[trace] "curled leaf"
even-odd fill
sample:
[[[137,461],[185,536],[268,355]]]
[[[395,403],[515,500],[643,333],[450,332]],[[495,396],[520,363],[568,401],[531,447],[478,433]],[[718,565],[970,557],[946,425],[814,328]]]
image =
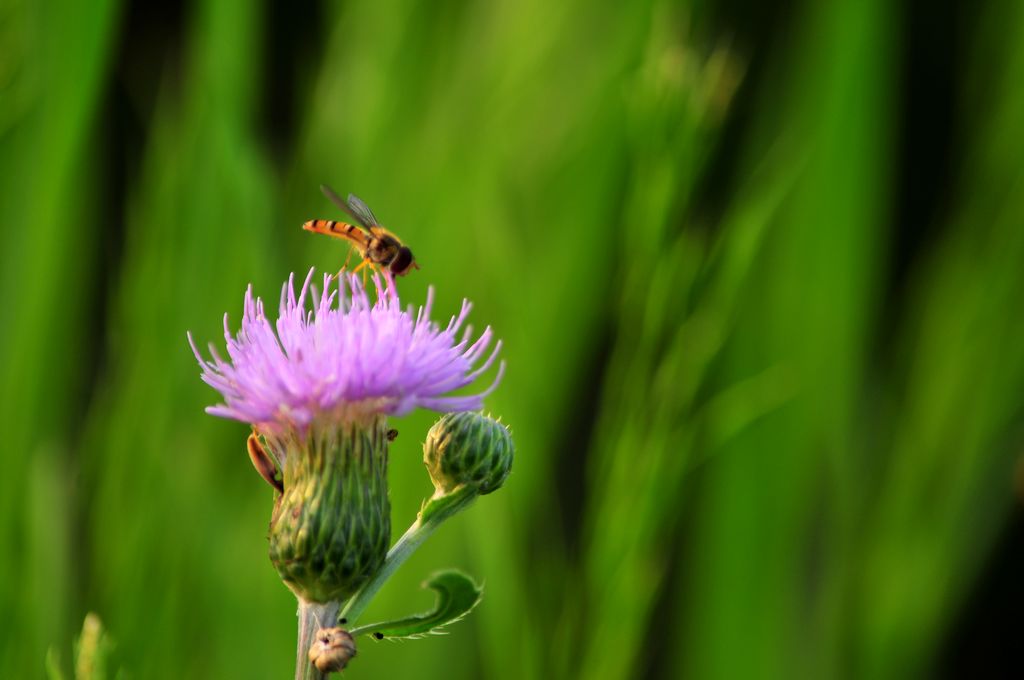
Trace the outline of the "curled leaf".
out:
[[[482,588],[476,585],[470,577],[456,570],[446,570],[434,574],[422,586],[437,591],[437,603],[432,611],[396,620],[365,625],[350,630],[352,635],[371,634],[376,639],[415,639],[429,635],[444,634],[443,627],[462,619],[478,604],[482,596]]]

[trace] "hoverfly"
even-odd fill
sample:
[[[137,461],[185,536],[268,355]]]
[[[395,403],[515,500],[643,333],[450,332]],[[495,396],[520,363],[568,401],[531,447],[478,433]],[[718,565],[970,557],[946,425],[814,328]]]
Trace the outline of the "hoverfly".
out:
[[[357,225],[331,220],[316,219],[305,222],[302,226],[305,230],[347,240],[359,252],[363,262],[354,270],[354,274],[364,267],[376,268],[382,270],[386,267],[393,275],[404,276],[413,268],[418,268],[410,249],[406,246],[393,234],[381,226],[367,205],[353,194],[349,194],[347,200],[342,200],[335,192],[325,185],[321,185],[321,192],[347,214],[353,218]]]

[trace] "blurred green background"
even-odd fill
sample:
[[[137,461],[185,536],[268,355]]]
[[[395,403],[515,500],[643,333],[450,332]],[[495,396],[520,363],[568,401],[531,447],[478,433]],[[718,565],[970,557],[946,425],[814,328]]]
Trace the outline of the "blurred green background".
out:
[[[246,460],[246,426],[203,414],[218,395],[201,383],[184,332],[217,342],[225,310],[237,324],[246,283],[274,302],[288,272],[339,266],[345,247],[298,229],[305,219],[340,217],[316,188],[321,181],[358,194],[414,249],[423,269],[400,283],[404,298],[419,303],[434,284],[441,319],[471,297],[475,325],[492,324],[506,343],[507,378],[487,406],[512,426],[519,454],[508,485],[447,525],[380,594],[368,616],[404,615],[433,601],[417,584],[436,567],[461,566],[487,584],[483,605],[446,637],[408,643],[364,642],[346,678],[890,678],[994,675],[1000,663],[1015,661],[1024,548],[1019,459],[1024,442],[1024,4],[1011,0],[980,3],[644,0],[629,3],[423,0],[263,3],[223,0],[150,5],[139,0],[0,0],[0,188],[2,331],[0,335],[0,678],[40,677],[51,645],[69,668],[71,643],[87,611],[99,613],[117,644],[113,663],[135,678],[291,678],[296,605],[267,560],[265,534],[273,495]],[[433,414],[401,418],[390,469],[396,537],[411,521],[430,488],[418,447]]]

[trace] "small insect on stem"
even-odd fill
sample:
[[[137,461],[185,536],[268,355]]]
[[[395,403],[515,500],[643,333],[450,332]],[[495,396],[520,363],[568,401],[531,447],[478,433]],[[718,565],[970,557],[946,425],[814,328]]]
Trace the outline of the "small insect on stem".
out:
[[[264,480],[278,491],[278,493],[283,493],[283,483],[277,478],[277,466],[271,457],[263,447],[259,440],[258,435],[254,432],[248,437],[247,446],[250,458],[256,470]]]
[[[354,220],[354,224],[332,220],[317,219],[308,221],[303,224],[303,229],[309,231],[345,240],[360,254],[362,261],[355,269],[354,273],[367,268],[382,272],[386,271],[395,276],[405,276],[413,269],[419,268],[411,251],[398,237],[380,225],[377,219],[366,204],[354,194],[349,194],[346,201],[325,185],[321,185],[321,189],[325,196]],[[342,271],[349,265],[347,258]]]
[[[320,629],[317,633],[316,638],[308,653],[308,659],[318,670],[325,673],[338,672],[344,669],[357,652],[354,640],[349,632],[339,627]]]
[[[389,442],[393,441],[397,438],[398,434],[398,429],[389,429],[386,434],[386,437]]]

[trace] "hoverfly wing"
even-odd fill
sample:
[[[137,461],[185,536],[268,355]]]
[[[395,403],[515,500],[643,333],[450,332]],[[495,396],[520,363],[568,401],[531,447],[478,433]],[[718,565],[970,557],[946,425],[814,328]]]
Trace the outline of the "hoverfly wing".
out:
[[[321,184],[320,186],[322,193],[345,213],[354,219],[357,224],[367,230],[377,225],[376,220],[369,208],[358,198],[350,194],[348,202],[344,200],[327,185]]]
[[[368,228],[379,226],[378,221],[368,206],[358,197],[350,193],[346,202],[348,208],[347,211],[349,214]]]

